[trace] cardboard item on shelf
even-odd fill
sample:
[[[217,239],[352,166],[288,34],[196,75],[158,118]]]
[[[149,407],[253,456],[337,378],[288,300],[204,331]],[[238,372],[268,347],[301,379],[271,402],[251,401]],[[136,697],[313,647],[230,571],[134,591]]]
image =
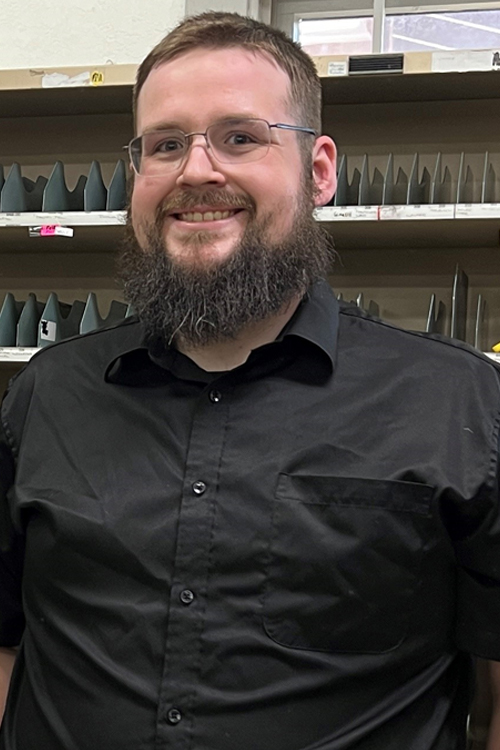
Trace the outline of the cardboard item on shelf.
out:
[[[35,294],[30,293],[27,298],[24,304],[16,326],[16,346],[29,348],[37,346],[38,338],[38,329],[40,320],[45,304],[38,301]]]
[[[114,300],[111,303],[108,314],[105,318],[101,317],[98,306],[96,294],[91,291],[88,296],[84,311],[81,319],[79,332],[83,334],[103,327],[113,325],[126,317],[129,310],[127,304]]]
[[[46,212],[71,211],[81,211],[84,207],[84,191],[87,180],[85,176],[81,175],[78,179],[75,188],[70,191],[67,187],[65,178],[64,163],[58,160],[54,166],[45,189],[43,197],[42,210]]]
[[[52,292],[49,296],[41,317],[39,325],[37,346],[43,347],[78,334],[80,329],[80,324],[86,304],[83,301],[77,300],[71,305],[59,302],[58,295]]]
[[[34,181],[22,176],[21,166],[17,163],[13,163],[2,185],[0,179],[0,212],[15,213],[37,211],[41,211],[44,191],[47,183],[47,178],[40,176]]]
[[[8,292],[5,297],[0,313],[0,346],[5,347],[11,347],[16,345],[16,330],[17,322],[21,313],[24,303],[15,299],[13,294]]]
[[[49,177],[39,176],[33,181],[23,176],[21,166],[17,163],[12,164],[5,179],[2,165],[0,168],[0,213],[53,212],[79,212],[120,211],[125,208],[127,200],[127,175],[125,163],[120,159],[116,165],[108,190],[103,180],[100,162],[93,161],[89,169],[88,176],[83,175],[79,177],[73,190],[68,189],[65,177],[65,165],[60,161],[56,162]]]
[[[86,181],[83,192],[83,211],[98,211],[106,209],[107,195],[107,191],[104,183],[100,163],[94,160],[91,165]]]
[[[127,168],[125,162],[120,159],[117,163],[108,188],[106,207],[106,210],[111,211],[121,211],[126,207],[127,201]]]

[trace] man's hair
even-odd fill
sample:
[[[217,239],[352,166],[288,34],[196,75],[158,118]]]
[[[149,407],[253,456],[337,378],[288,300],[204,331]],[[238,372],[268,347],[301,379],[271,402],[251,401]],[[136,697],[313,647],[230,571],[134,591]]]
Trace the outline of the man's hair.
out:
[[[321,130],[321,84],[315,67],[310,57],[283,32],[256,20],[233,13],[221,12],[208,12],[186,19],[163,38],[147,56],[139,67],[133,97],[134,116],[136,119],[138,97],[147,78],[153,69],[195,49],[216,49],[234,48],[243,49],[272,58],[282,70],[286,72],[290,81],[290,102],[291,115],[297,119],[297,124],[314,128],[319,134]]]

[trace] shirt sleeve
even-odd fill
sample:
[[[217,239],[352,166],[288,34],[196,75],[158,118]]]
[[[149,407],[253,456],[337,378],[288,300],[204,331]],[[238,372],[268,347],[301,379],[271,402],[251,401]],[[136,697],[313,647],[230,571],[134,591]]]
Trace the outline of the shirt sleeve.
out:
[[[455,524],[455,535],[454,544],[458,563],[457,592],[456,641],[458,648],[486,659],[500,661],[500,512],[499,447],[497,446],[492,460],[490,481],[486,482],[472,502],[467,503],[468,508],[462,508],[461,516]]]
[[[20,642],[25,625],[22,603],[21,583],[24,554],[24,538],[14,527],[11,516],[9,500],[14,486],[15,464],[11,448],[3,426],[0,424],[0,646],[7,647],[16,647]]]

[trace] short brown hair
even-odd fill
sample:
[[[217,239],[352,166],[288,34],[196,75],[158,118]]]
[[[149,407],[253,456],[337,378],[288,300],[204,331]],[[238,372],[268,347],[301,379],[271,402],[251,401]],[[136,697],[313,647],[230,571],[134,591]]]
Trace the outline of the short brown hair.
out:
[[[297,118],[297,124],[314,128],[319,134],[321,130],[321,84],[315,67],[310,57],[283,32],[251,18],[234,13],[220,12],[207,12],[202,14],[186,18],[159,42],[143,61],[138,70],[133,96],[134,119],[136,118],[138,97],[147,78],[153,69],[194,49],[201,48],[212,49],[233,48],[242,48],[271,57],[288,75],[290,82],[290,102],[291,114]]]

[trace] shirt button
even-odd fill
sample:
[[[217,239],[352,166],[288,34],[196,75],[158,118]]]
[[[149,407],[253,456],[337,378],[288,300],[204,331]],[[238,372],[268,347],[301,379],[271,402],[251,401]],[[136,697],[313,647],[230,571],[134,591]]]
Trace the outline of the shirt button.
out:
[[[220,391],[214,389],[210,391],[209,396],[211,402],[216,403],[220,402],[222,398],[222,395]]]
[[[186,589],[180,592],[180,599],[183,604],[187,605],[191,604],[194,600],[195,597],[193,592],[190,590]]]
[[[193,483],[192,487],[194,494],[198,495],[202,495],[206,490],[207,489],[206,484],[202,481],[197,481]]]
[[[169,723],[173,725],[177,724],[181,721],[182,717],[182,716],[181,712],[177,709],[176,708],[172,708],[168,711],[167,715],[167,719]]]

